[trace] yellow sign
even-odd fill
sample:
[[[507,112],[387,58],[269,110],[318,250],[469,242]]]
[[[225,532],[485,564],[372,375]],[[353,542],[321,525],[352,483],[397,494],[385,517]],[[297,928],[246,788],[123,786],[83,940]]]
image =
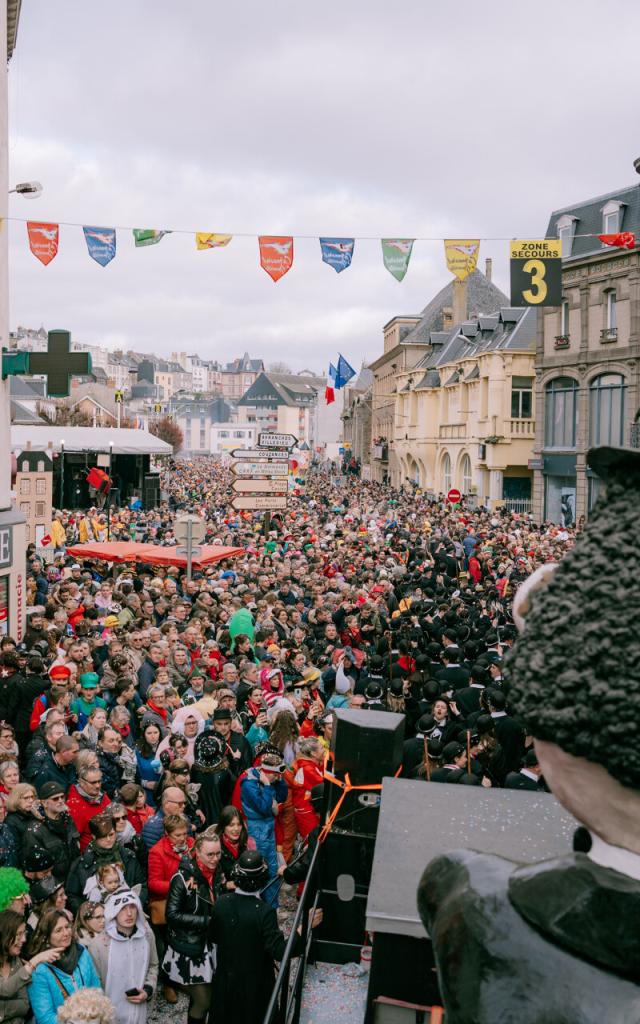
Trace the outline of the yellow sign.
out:
[[[559,306],[562,300],[562,243],[558,238],[557,239],[515,240],[510,243],[511,304],[515,307],[522,306]]]
[[[205,232],[196,232],[196,246],[198,250],[204,250],[226,246],[232,239],[232,235]]]
[[[557,259],[562,257],[562,242],[558,239],[542,239],[540,240],[521,240],[511,241],[510,246],[510,255],[512,259]]]
[[[481,240],[457,239],[445,239],[445,252],[448,269],[461,281],[465,280],[476,268]]]

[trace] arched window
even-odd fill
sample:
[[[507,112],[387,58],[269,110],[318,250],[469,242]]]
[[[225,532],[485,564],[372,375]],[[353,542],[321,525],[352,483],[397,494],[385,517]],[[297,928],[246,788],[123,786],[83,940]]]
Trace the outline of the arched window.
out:
[[[461,476],[462,492],[467,495],[470,493],[472,482],[472,476],[471,461],[469,455],[465,454],[461,462]]]
[[[572,378],[566,377],[560,377],[554,379],[547,384],[545,391],[545,448],[575,448],[576,442],[578,383]]]
[[[624,425],[625,417],[626,381],[622,375],[613,373],[598,375],[590,384],[589,395],[590,416],[589,421],[589,441],[591,446],[604,445],[621,446],[624,442]]]
[[[442,463],[443,490],[445,494],[451,489],[451,460],[449,454],[445,452]]]

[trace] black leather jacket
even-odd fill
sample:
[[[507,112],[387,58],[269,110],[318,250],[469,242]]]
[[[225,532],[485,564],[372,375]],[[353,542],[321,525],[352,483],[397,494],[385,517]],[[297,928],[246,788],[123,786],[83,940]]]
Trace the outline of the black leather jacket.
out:
[[[210,918],[213,904],[220,892],[220,884],[219,871],[214,879],[213,899],[207,882],[195,862],[189,858],[183,858],[180,863],[180,867],[171,880],[166,905],[167,942],[173,949],[190,957],[201,957],[208,941]],[[189,888],[188,883],[191,878],[196,882],[196,889]]]

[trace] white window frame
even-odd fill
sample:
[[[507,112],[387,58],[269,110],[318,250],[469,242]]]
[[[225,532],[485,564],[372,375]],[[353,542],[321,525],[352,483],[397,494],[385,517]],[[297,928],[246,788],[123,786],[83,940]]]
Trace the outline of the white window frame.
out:
[[[617,329],[617,295],[615,289],[611,289],[606,292],[606,326],[607,330],[613,330]]]
[[[623,203],[613,200],[605,205],[602,209],[602,234],[613,234],[617,233],[621,230],[622,210]],[[602,243],[604,247],[607,243]]]
[[[568,337],[570,334],[569,321],[570,315],[570,305],[568,299],[563,299],[561,303],[561,317],[560,332],[561,336]]]
[[[556,228],[558,236],[562,243],[562,259],[569,258],[572,254],[573,240],[577,218],[571,215],[564,215],[557,220]]]

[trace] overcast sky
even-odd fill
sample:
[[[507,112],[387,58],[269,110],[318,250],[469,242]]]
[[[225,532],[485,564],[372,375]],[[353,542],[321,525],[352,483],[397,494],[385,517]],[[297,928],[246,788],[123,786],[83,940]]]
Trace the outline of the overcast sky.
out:
[[[402,4],[379,0],[242,0],[234,5],[205,0],[110,0],[106,4],[69,0],[23,0],[16,51],[10,65],[10,157],[12,182],[40,179],[45,191],[37,201],[11,197],[11,216],[94,225],[314,236],[296,241],[294,268],[275,285],[259,265],[257,238],[235,237],[225,250],[196,252],[193,234],[174,233],[154,247],[135,250],[130,229],[117,232],[117,258],[104,269],[88,257],[81,228],[61,227],[60,253],[46,269],[29,252],[24,223],[10,224],[11,325],[66,327],[78,339],[163,354],[184,350],[224,361],[243,353],[325,373],[329,359],[340,351],[356,366],[382,352],[382,325],[397,313],[417,313],[448,280],[441,241],[417,242],[405,282],[399,283],[383,268],[379,237],[538,237],[544,234],[550,210],[636,182],[632,160],[640,154],[637,63],[631,53],[640,28],[638,0],[558,0],[528,4],[505,0],[406,0]],[[370,236],[357,242],[351,268],[340,274],[321,262],[318,235]],[[507,241],[485,241],[478,266],[493,256],[495,281],[508,293]]]

